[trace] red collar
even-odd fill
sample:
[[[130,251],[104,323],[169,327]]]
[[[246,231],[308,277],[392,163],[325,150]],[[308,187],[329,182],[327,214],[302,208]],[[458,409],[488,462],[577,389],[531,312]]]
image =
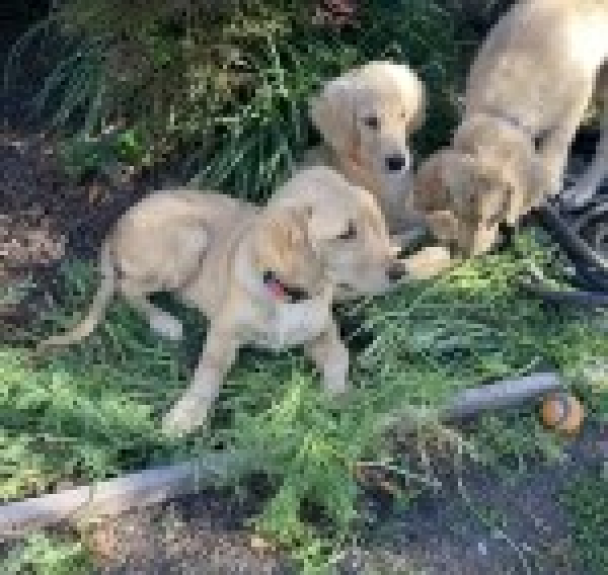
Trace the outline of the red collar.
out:
[[[299,287],[291,286],[282,282],[273,271],[268,270],[263,273],[263,282],[269,292],[275,299],[282,300],[286,300],[290,303],[296,303],[309,298],[310,296],[307,291]]]

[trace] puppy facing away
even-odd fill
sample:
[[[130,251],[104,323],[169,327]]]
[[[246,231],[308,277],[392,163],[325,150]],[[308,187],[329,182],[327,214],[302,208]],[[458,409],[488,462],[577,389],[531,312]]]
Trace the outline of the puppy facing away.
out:
[[[313,149],[304,163],[324,163],[332,166],[342,173],[351,183],[365,188],[375,195],[385,217],[391,234],[402,234],[421,224],[411,208],[411,155],[408,139],[422,125],[425,109],[425,90],[422,82],[409,66],[385,61],[372,61],[329,81],[310,103],[310,115],[313,123],[322,136],[324,142],[320,149]]]
[[[595,92],[607,90],[608,84],[597,81],[608,53],[608,2],[604,0],[521,0],[513,6],[491,31],[477,54],[467,81],[464,116],[452,139],[452,153],[440,152],[441,160],[428,160],[436,167],[436,161],[447,163],[442,169],[423,168],[421,181],[416,184],[416,203],[428,213],[430,206],[422,197],[429,172],[435,171],[435,185],[440,181],[452,201],[481,194],[503,205],[504,221],[511,224],[546,197],[560,192],[570,146],[576,131]],[[568,204],[584,203],[592,194],[602,172],[608,168],[608,129],[591,168],[579,185],[563,194]],[[483,250],[493,243],[491,231],[479,247]]]
[[[340,174],[326,167],[303,169],[279,189],[264,209],[222,195],[181,190],[155,192],[134,206],[121,217],[104,242],[100,259],[102,282],[86,318],[69,332],[51,337],[39,345],[43,348],[76,342],[92,332],[116,292],[146,317],[152,329],[164,336],[178,340],[183,332],[179,321],[153,305],[147,297],[157,291],[172,291],[185,303],[199,310],[210,320],[205,344],[191,385],[162,421],[165,432],[177,434],[190,431],[203,423],[241,346],[251,344],[276,350],[301,344],[320,370],[327,391],[336,395],[346,390],[349,352],[340,339],[330,308],[335,288],[351,294],[376,294],[387,290],[408,272],[408,264],[396,259],[381,213],[372,195],[363,189],[348,183]],[[411,269],[424,275],[424,264],[414,258]]]

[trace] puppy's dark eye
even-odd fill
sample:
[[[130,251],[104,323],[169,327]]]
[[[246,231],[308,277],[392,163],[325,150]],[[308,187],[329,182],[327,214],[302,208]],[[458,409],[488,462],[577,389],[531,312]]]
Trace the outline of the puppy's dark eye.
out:
[[[346,241],[355,239],[357,236],[357,230],[355,225],[353,222],[349,222],[347,229],[343,232],[337,236],[338,239]]]
[[[536,152],[540,152],[542,149],[547,139],[550,134],[550,130],[544,130],[534,136],[533,141],[534,147]]]
[[[365,118],[364,117],[364,121],[365,125],[374,130],[378,129],[380,125],[380,122],[377,116],[369,116]]]

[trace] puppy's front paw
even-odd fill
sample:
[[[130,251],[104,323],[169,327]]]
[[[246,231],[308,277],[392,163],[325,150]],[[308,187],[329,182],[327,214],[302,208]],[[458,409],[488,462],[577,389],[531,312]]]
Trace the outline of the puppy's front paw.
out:
[[[329,374],[326,374],[324,384],[324,388],[327,393],[332,396],[340,396],[344,394],[348,391],[349,387],[347,382],[345,378],[341,376],[341,374],[336,377],[328,377]]]
[[[349,361],[347,349],[341,345],[330,350],[327,357],[329,358],[323,366],[323,386],[325,391],[331,396],[342,396],[349,390],[348,379]]]
[[[417,280],[429,279],[447,270],[455,264],[456,262],[449,249],[443,246],[428,246],[420,250],[403,261],[407,271],[409,278]]]
[[[207,409],[198,402],[188,401],[182,399],[165,415],[162,421],[162,429],[163,433],[171,437],[179,437],[188,434],[196,429],[205,425],[207,417]]]
[[[181,322],[168,314],[159,314],[150,318],[150,326],[153,331],[159,335],[173,341],[178,341],[182,339],[183,333],[183,328]]]

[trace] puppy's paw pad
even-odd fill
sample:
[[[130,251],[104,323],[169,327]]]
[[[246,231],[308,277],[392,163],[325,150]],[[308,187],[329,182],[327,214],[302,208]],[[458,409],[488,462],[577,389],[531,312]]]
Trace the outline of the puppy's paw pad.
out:
[[[158,315],[151,318],[150,323],[151,329],[159,335],[173,341],[178,341],[182,339],[183,335],[183,328],[181,322],[169,315]]]

